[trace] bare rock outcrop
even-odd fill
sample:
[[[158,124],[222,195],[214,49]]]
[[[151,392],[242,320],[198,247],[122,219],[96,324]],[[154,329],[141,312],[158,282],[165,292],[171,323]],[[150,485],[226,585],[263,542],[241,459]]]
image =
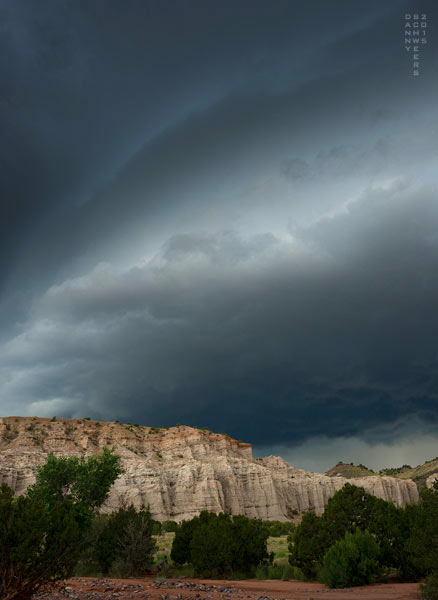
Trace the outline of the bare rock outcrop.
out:
[[[104,509],[110,512],[123,502],[150,506],[154,519],[179,521],[191,518],[202,510],[223,511],[270,520],[289,520],[295,511],[299,513],[309,510],[322,513],[328,499],[349,481],[342,477],[330,477],[295,468],[279,457],[253,458],[251,445],[230,438],[226,435],[184,426],[163,429],[108,422],[98,422],[85,419],[55,419],[7,417],[0,419],[0,483],[7,483],[18,493],[22,493],[35,479],[36,467],[44,462],[49,452],[59,455],[88,455],[97,452],[105,446],[114,447],[120,456],[124,472],[115,483]],[[388,477],[371,477],[355,478],[354,483],[372,494],[401,506],[419,501],[415,482]]]
[[[433,474],[426,478],[426,487],[428,488],[432,488],[435,482],[438,481],[438,473],[433,473]]]

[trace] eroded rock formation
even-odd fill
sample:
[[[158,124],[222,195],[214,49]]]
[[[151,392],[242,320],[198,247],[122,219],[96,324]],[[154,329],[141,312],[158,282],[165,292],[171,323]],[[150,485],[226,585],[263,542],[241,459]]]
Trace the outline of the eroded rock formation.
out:
[[[431,475],[426,479],[426,487],[431,488],[432,488],[435,483],[438,479],[438,473],[435,473]]]
[[[106,446],[113,447],[121,457],[125,472],[118,479],[105,506],[106,512],[114,509],[122,502],[149,505],[154,518],[160,520],[172,519],[178,521],[191,518],[202,510],[223,511],[271,520],[287,520],[295,510],[299,512],[311,510],[321,514],[329,497],[349,481],[342,477],[331,477],[296,469],[279,457],[253,458],[251,445],[234,440],[225,435],[186,426],[161,429],[108,422],[99,422],[82,419],[56,419],[8,417],[0,419],[0,483],[7,483],[18,493],[22,493],[35,479],[36,466],[44,462],[49,452],[59,455],[89,455]],[[398,506],[418,502],[418,491],[414,482],[390,477],[364,477],[355,479],[354,483],[378,497],[392,501]]]

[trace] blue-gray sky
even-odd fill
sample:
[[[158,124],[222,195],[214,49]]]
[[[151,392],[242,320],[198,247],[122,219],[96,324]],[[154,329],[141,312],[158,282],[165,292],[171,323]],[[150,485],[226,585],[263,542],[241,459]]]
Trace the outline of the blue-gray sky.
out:
[[[1,253],[0,262],[0,412],[10,414],[118,419],[157,425],[184,423],[209,427],[255,443],[257,454],[280,453],[297,466],[323,470],[341,458],[377,466],[426,460],[438,454],[438,202],[437,6],[434,1],[292,0],[123,0],[0,0]],[[413,76],[413,58],[404,47],[405,13],[427,15],[427,43],[420,47],[420,76]]]

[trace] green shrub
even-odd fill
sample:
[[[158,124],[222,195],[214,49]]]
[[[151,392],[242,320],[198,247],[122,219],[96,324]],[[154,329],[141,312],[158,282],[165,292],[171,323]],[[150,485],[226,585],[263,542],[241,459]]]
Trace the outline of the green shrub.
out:
[[[151,434],[156,433],[160,433],[161,429],[163,429],[164,428],[153,426],[151,426],[149,430],[150,435]]]
[[[306,578],[310,579],[315,578],[321,566],[323,556],[330,546],[332,541],[331,535],[326,521],[320,516],[316,516],[312,511],[304,514],[301,523],[288,538],[289,542],[289,561],[291,565],[297,567],[302,570]]]
[[[256,568],[254,573],[255,577],[259,580],[264,580],[268,578],[267,567],[267,565],[263,564],[259,564]]]
[[[294,567],[290,565],[288,565],[284,567],[284,570],[282,578],[283,579],[288,579],[286,580],[293,579],[303,581],[307,580],[302,570],[297,567]]]
[[[380,547],[380,561],[382,566],[399,569],[402,573],[406,573],[410,570],[405,548],[405,544],[409,535],[409,526],[405,521],[405,512],[392,504],[369,494],[362,488],[347,483],[342,489],[329,499],[323,515],[317,516],[312,513],[306,513],[301,523],[289,538],[290,563],[302,569],[307,577],[314,578],[322,564],[323,557],[327,550],[337,541],[343,538],[346,532],[354,532],[357,528],[363,531],[367,529],[374,535]]]
[[[196,575],[209,577],[222,576],[253,571],[259,563],[268,562],[269,557],[267,550],[267,532],[262,522],[254,519],[249,519],[241,515],[231,516],[224,513],[219,514],[203,511],[199,516],[178,526],[172,547],[171,556],[172,560],[178,564],[190,563],[193,567]]]
[[[163,522],[162,523],[162,531],[165,532],[176,532],[178,528],[178,524],[176,521],[168,520]]]
[[[152,520],[152,534],[158,536],[162,534],[163,530],[162,523],[158,521]]]
[[[332,588],[341,588],[362,585],[371,583],[374,577],[380,573],[381,569],[379,565],[380,548],[373,536],[367,531],[356,530],[354,533],[346,532],[344,539],[337,542],[329,548],[323,559],[323,567],[320,573],[320,580]]]
[[[104,575],[100,567],[96,557],[96,553],[97,541],[105,528],[110,515],[96,514],[89,523],[84,533],[83,539],[82,550],[78,562],[75,566],[74,571],[74,576],[81,577],[100,577]]]
[[[421,598],[424,600],[438,600],[438,572],[436,571],[429,575],[426,579],[420,586]]]
[[[71,502],[65,500],[59,503],[53,510],[49,511],[42,501],[35,501],[25,495],[14,498],[12,489],[3,484],[0,489],[0,598],[7,600],[30,598],[42,584],[68,576],[77,560],[79,551],[80,531],[75,508]]]
[[[426,488],[421,491],[420,504],[412,511],[410,536],[406,546],[418,575],[425,576],[430,574],[436,571],[438,563],[438,482],[435,482],[432,488]]]
[[[6,486],[0,487],[0,597],[4,600],[27,599],[42,585],[67,577],[71,574],[80,554],[85,532],[92,519],[94,512],[107,497],[109,489],[120,470],[118,457],[108,452],[88,460],[74,460],[49,456],[46,463],[38,469],[36,482],[24,495],[14,498],[12,490]]]
[[[271,565],[262,563],[257,566],[254,573],[255,577],[260,580],[269,579],[279,579],[283,580],[296,579],[303,581],[305,578],[303,572],[296,567],[293,567],[289,564],[276,563]]]
[[[283,572],[284,570],[283,566],[282,566],[278,564],[273,564],[269,565],[266,565],[266,569],[267,579],[282,579]]]
[[[191,578],[195,577],[194,569],[191,565],[177,566],[173,565],[172,568],[173,577],[178,577]]]
[[[274,537],[279,537],[283,535],[287,535],[291,533],[296,527],[294,523],[289,521],[285,522],[275,521],[263,521],[264,524],[268,531],[268,535]]]
[[[160,552],[156,554],[154,558],[154,563],[158,565],[159,565],[166,559],[168,559],[168,557],[167,553],[163,552]]]
[[[106,575],[116,573],[119,577],[141,576],[147,573],[153,563],[153,559],[156,548],[156,543],[153,537],[153,531],[155,522],[151,517],[149,509],[142,508],[138,511],[131,505],[128,509],[122,508],[111,514],[100,518],[101,523],[96,525],[97,533],[92,541],[94,547],[89,554],[91,562],[95,561],[97,570]]]
[[[198,517],[187,521],[184,521],[177,526],[175,537],[172,544],[171,553],[171,560],[178,565],[183,565],[190,562],[191,555],[190,552],[190,546],[195,526],[196,526]]]

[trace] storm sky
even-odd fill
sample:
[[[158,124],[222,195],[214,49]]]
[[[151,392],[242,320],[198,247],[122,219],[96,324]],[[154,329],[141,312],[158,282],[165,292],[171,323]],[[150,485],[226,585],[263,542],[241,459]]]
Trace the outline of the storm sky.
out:
[[[0,223],[2,246],[0,261],[0,414],[83,417],[170,426],[178,423],[210,428],[254,443],[257,455],[280,454],[296,466],[322,471],[341,459],[378,467],[420,462],[438,456],[438,51],[438,9],[435,1],[378,0],[0,0]],[[427,44],[420,46],[420,76],[413,76],[412,57],[404,47],[405,14],[427,14]]]

